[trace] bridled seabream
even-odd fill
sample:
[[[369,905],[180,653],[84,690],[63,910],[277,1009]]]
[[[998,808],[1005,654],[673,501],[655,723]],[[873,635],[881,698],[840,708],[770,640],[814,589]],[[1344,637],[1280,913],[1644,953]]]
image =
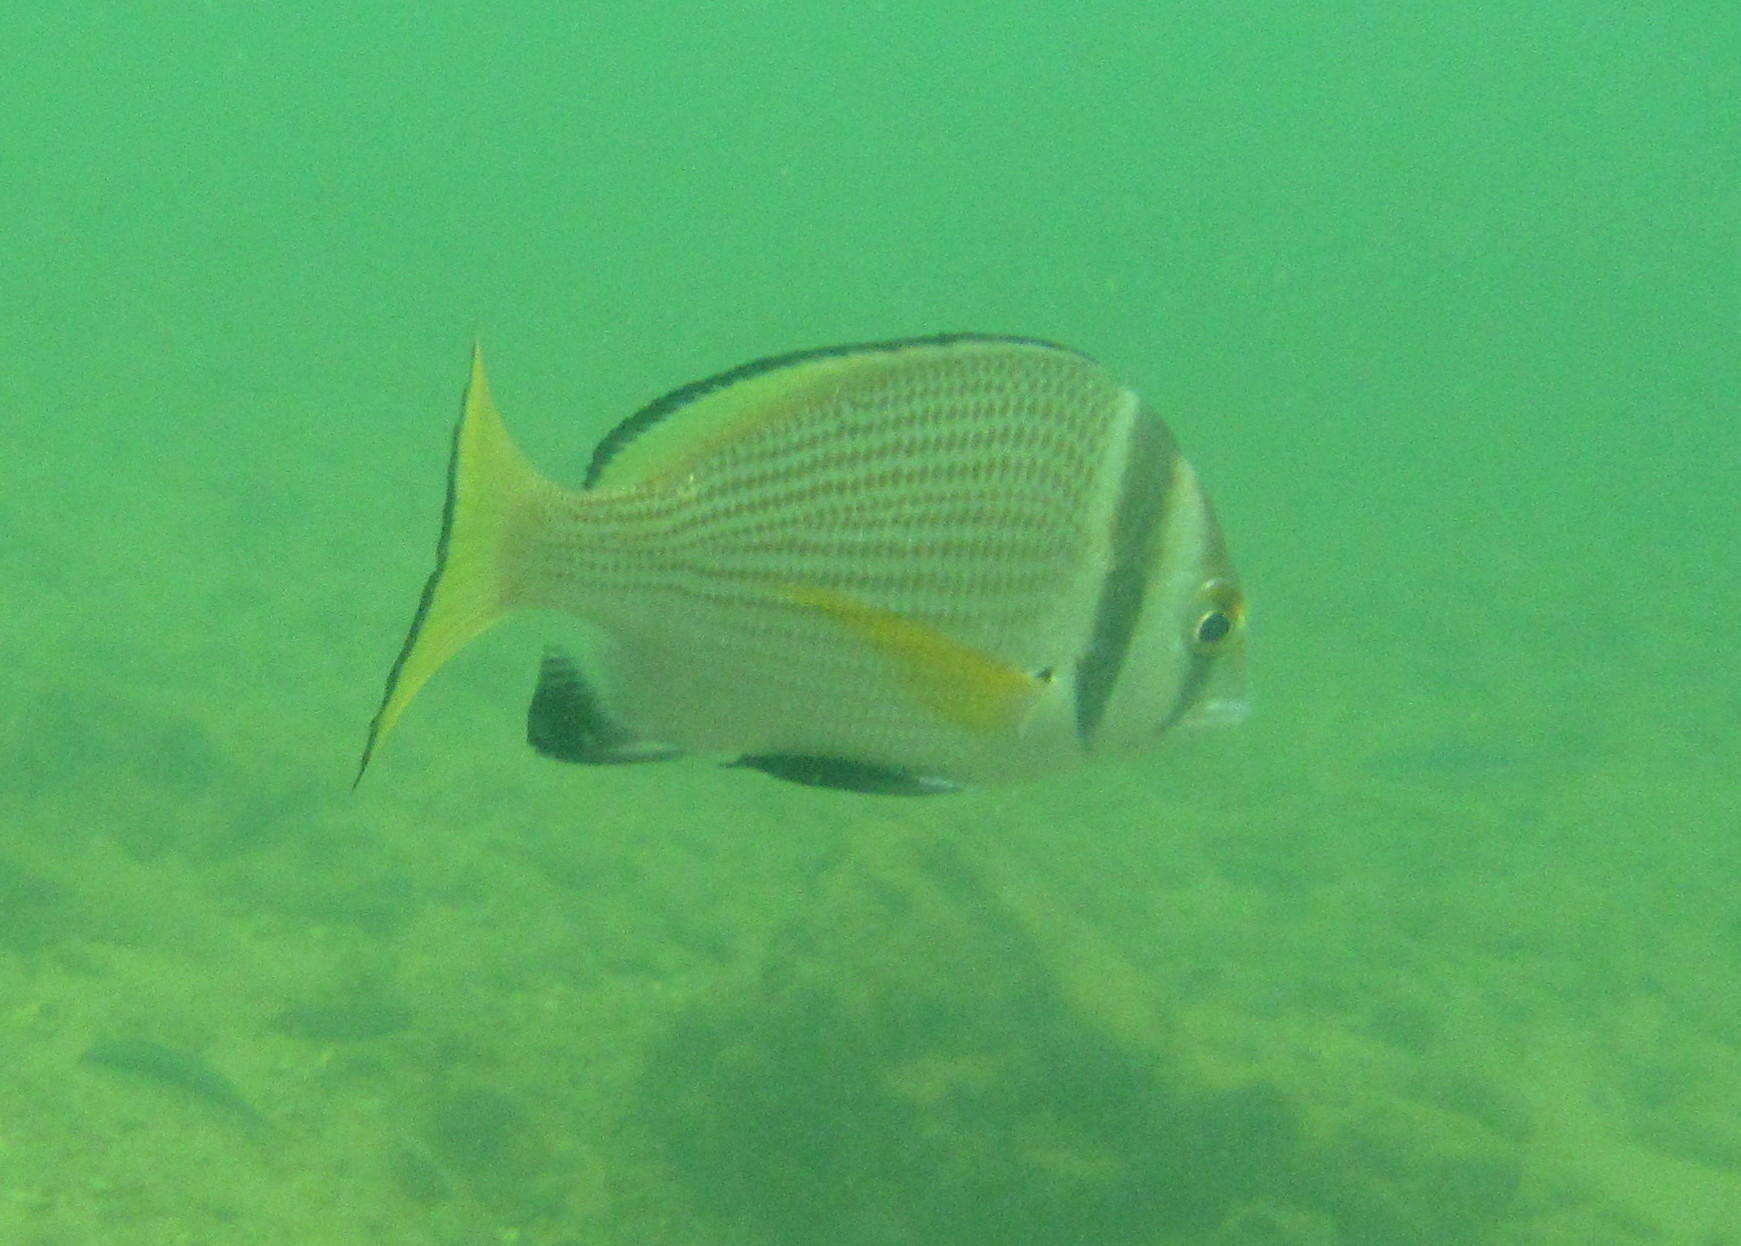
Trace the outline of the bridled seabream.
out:
[[[797,783],[909,795],[1029,777],[1097,755],[1146,747],[1177,723],[1235,721],[1243,715],[1244,600],[1205,495],[1164,424],[1093,360],[1058,345],[1022,338],[952,335],[814,350],[759,361],[677,389],[629,417],[595,448],[582,489],[566,489],[539,475],[507,435],[475,350],[453,446],[438,558],[370,729],[357,777],[418,690],[448,658],[510,611],[554,609],[588,624],[594,638],[584,666],[547,650],[528,712],[528,740],[541,754],[596,765],[707,752]]]

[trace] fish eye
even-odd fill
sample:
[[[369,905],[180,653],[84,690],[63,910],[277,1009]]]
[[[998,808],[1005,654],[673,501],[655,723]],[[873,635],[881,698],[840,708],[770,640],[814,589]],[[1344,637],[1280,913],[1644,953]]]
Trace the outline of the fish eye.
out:
[[[1225,612],[1219,609],[1210,609],[1200,616],[1195,626],[1194,637],[1197,644],[1203,646],[1213,646],[1227,637],[1233,629],[1234,624],[1232,618]]]
[[[1206,582],[1198,598],[1201,612],[1197,615],[1189,633],[1191,643],[1200,651],[1212,651],[1239,629],[1245,619],[1245,600],[1238,586],[1226,580],[1218,579]]]

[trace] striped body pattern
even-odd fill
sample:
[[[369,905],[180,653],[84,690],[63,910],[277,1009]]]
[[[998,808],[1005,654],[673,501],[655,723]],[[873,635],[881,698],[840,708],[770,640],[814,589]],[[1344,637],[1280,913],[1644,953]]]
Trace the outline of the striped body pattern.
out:
[[[572,616],[588,633],[588,703],[620,733],[677,752],[816,758],[961,782],[1004,781],[1077,760],[1114,735],[1125,685],[1146,693],[1130,706],[1154,736],[1208,685],[1190,627],[1205,608],[1239,626],[1243,613],[1214,521],[1168,431],[1098,364],[1076,352],[1034,340],[961,335],[809,352],[758,362],[676,391],[634,415],[599,445],[581,490],[564,489],[535,474],[506,439],[477,365],[457,441],[444,546],[418,622],[444,601],[455,549],[476,588],[452,594],[460,631],[474,632],[505,611],[533,607]],[[1145,627],[1165,636],[1163,679],[1126,679]],[[376,724],[396,717],[395,687],[406,667],[422,682],[415,624]]]

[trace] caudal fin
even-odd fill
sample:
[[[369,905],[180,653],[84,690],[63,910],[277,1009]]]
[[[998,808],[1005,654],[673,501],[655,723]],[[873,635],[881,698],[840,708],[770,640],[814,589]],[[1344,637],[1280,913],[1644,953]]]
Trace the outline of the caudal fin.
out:
[[[445,506],[436,559],[402,648],[389,673],[381,703],[371,723],[356,778],[359,782],[377,746],[394,726],[413,697],[442,664],[504,615],[512,606],[514,526],[535,494],[550,488],[510,438],[489,393],[480,353],[475,346],[460,419],[454,431]]]

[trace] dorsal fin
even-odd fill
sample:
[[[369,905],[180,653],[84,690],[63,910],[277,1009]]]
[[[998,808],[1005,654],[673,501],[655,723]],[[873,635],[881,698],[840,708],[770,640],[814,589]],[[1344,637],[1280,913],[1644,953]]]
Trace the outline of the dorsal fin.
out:
[[[1054,351],[1080,357],[1080,353],[1044,339],[973,333],[952,333],[804,350],[755,360],[672,390],[629,416],[597,444],[583,480],[585,488],[635,483],[659,474],[692,447],[700,447],[728,434],[746,418],[781,409],[780,399],[870,362],[909,352],[941,351],[966,347],[1023,347]]]

